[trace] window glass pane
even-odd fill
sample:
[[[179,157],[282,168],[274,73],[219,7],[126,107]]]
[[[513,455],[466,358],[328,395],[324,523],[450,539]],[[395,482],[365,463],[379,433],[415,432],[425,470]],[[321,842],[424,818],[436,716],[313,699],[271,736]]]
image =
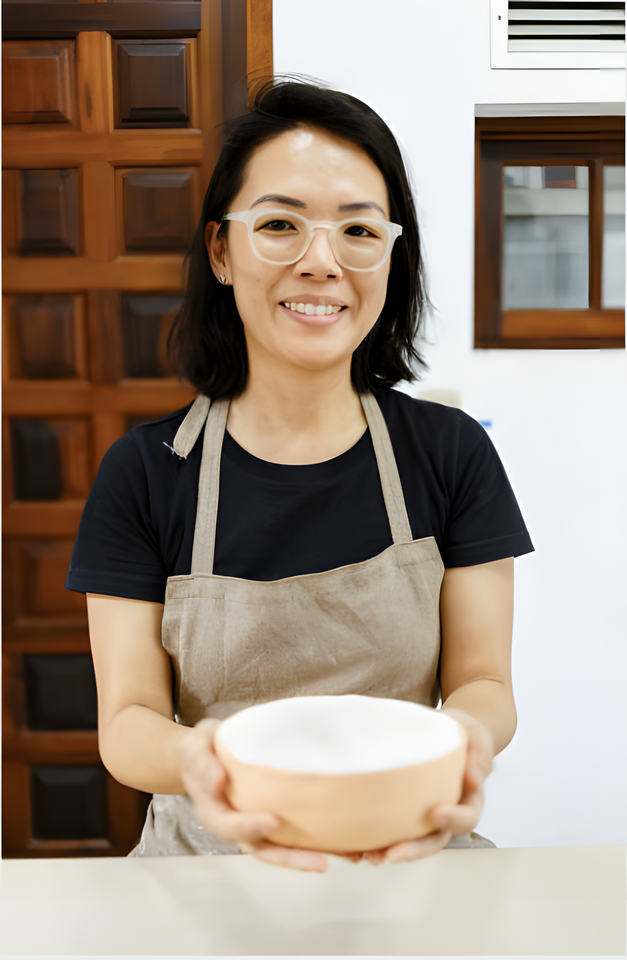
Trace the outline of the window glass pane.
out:
[[[504,310],[529,309],[575,309],[588,307],[588,168],[571,166],[527,167],[506,167],[504,168],[503,187],[504,230],[502,306]]]
[[[623,308],[625,304],[625,166],[604,166],[604,214],[602,280],[602,306],[606,308]]]

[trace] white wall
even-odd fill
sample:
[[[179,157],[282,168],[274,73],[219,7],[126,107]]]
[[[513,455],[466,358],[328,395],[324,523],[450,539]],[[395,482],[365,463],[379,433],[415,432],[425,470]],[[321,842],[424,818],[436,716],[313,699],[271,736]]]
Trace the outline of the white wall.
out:
[[[568,103],[624,100],[623,71],[490,70],[488,0],[274,0],[275,71],[308,74],[365,100],[384,117],[404,147],[414,179],[430,277],[431,297],[438,310],[427,355],[432,370],[414,393],[427,388],[459,388],[464,408],[475,417],[494,421],[490,432],[504,461],[538,552],[517,561],[514,673],[520,727],[512,744],[496,759],[480,829],[500,846],[627,844],[627,641],[626,612],[627,368],[624,351],[477,351],[472,349],[474,104],[479,103]]]

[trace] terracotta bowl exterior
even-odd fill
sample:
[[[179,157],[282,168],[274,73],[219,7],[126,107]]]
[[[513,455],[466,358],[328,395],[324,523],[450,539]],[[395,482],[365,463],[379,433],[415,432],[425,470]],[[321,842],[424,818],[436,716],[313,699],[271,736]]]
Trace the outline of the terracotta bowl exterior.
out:
[[[460,800],[466,754],[467,734],[459,723],[461,746],[436,759],[408,766],[365,773],[327,774],[288,770],[242,762],[235,758],[221,741],[219,727],[214,742],[215,752],[229,775],[225,793],[233,807],[242,812],[272,812],[284,821],[268,839],[278,844],[333,853],[380,849],[400,841],[422,837],[434,831],[434,827],[424,816],[435,804],[454,804]]]

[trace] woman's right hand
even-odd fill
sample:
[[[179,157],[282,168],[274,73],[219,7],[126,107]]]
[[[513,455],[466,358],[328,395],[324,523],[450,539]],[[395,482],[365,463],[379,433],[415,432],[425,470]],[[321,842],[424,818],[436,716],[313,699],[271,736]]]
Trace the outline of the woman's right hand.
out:
[[[186,790],[194,805],[196,816],[200,824],[218,836],[238,846],[241,851],[273,864],[309,872],[325,872],[327,868],[327,857],[321,852],[281,846],[266,839],[268,835],[278,828],[281,822],[278,816],[270,813],[242,813],[235,810],[228,801],[224,790],[227,780],[227,772],[218,759],[213,747],[213,742],[219,721],[214,719],[204,719],[182,737],[179,744],[181,776]]]

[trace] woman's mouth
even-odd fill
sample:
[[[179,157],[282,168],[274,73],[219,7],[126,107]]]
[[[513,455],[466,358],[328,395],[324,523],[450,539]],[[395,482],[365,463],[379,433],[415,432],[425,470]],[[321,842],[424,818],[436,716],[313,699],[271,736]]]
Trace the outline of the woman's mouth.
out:
[[[315,304],[311,302],[293,301],[283,301],[279,304],[287,310],[300,322],[312,325],[321,325],[333,323],[339,313],[346,309],[346,305],[328,304]]]

